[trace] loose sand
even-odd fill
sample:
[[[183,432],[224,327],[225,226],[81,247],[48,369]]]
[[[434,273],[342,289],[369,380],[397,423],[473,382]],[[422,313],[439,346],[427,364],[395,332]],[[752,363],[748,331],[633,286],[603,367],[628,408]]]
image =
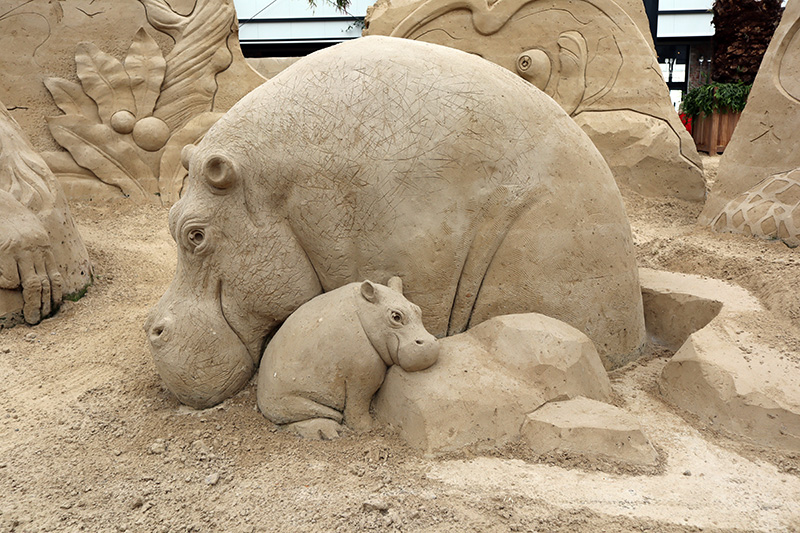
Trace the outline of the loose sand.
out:
[[[176,266],[175,246],[167,230],[167,209],[121,202],[111,205],[74,204],[73,211],[94,263],[96,282],[81,301],[65,304],[56,316],[33,328],[22,326],[0,332],[0,531],[355,531],[367,529],[409,531],[800,531],[800,455],[777,453],[722,436],[664,404],[655,391],[655,380],[670,354],[654,348],[646,358],[611,375],[618,404],[636,416],[662,456],[660,467],[642,472],[578,457],[532,457],[513,447],[489,457],[466,452],[442,458],[425,457],[384,430],[331,442],[308,442],[277,430],[256,411],[254,384],[218,407],[198,412],[182,407],[161,385],[147,349],[142,326],[148,311],[166,289]],[[783,342],[800,354],[799,255],[782,244],[733,235],[718,235],[692,224],[701,207],[674,200],[656,200],[626,196],[641,266],[709,276],[736,282],[753,292],[783,326]],[[712,177],[718,159],[705,158]]]

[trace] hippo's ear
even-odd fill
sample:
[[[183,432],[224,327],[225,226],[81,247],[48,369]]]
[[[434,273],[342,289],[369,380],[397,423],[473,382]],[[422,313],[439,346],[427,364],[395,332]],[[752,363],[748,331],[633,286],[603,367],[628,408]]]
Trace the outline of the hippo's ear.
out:
[[[196,148],[195,144],[191,144],[184,146],[181,152],[181,164],[188,172],[189,168],[189,163],[190,159]]]
[[[224,194],[228,192],[227,190],[235,184],[238,178],[233,161],[222,155],[216,154],[209,157],[204,164],[202,173],[207,183],[215,194]]]
[[[403,286],[402,279],[398,276],[392,276],[388,281],[387,286],[392,289],[401,294],[403,294]]]
[[[360,291],[363,298],[371,303],[375,303],[377,300],[377,292],[375,287],[373,283],[366,279],[361,285]]]

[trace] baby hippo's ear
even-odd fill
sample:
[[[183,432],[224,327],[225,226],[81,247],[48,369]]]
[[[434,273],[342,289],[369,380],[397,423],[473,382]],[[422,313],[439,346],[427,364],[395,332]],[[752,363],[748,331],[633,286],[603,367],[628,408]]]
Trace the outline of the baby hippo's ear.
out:
[[[181,153],[181,164],[188,172],[189,168],[189,163],[193,153],[196,148],[195,144],[190,144],[183,147]]]
[[[208,157],[203,165],[202,174],[206,182],[210,187],[213,193],[218,194],[226,194],[231,187],[237,182],[238,178],[235,164],[232,160],[225,156],[220,154],[216,154]]]
[[[392,289],[401,294],[403,294],[403,285],[402,280],[399,276],[394,276],[388,280],[387,286]]]
[[[363,298],[368,301],[372,303],[376,303],[377,299],[377,292],[375,287],[373,283],[366,279],[361,285],[360,291]]]

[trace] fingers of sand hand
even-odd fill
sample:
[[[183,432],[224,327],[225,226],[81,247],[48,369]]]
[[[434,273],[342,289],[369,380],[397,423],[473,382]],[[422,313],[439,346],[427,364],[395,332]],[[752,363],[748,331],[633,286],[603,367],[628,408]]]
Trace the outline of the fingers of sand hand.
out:
[[[34,265],[36,272],[41,284],[41,318],[49,316],[51,311],[51,285],[49,277],[48,277],[45,263],[44,254],[40,252],[36,252],[34,258]]]
[[[18,263],[19,275],[21,281],[23,293],[23,312],[25,320],[28,324],[37,324],[41,319],[42,293],[42,286],[40,277],[37,275],[32,257],[26,253],[21,256]]]
[[[17,289],[20,285],[20,280],[18,270],[17,261],[11,254],[4,251],[0,257],[0,288],[7,289]]]
[[[52,251],[48,250],[45,253],[45,265],[48,277],[50,281],[51,289],[50,287],[53,306],[56,307],[61,304],[63,296],[62,290],[63,286],[63,280],[54,258]]]

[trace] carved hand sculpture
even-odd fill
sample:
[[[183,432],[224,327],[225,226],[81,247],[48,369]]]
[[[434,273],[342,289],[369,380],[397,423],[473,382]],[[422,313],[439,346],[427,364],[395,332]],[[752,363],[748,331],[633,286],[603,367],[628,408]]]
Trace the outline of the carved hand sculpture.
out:
[[[25,321],[30,324],[37,323],[59,306],[62,300],[62,277],[56,265],[47,232],[37,216],[7,192],[0,190],[0,289],[22,289],[24,304],[23,310]]]
[[[91,283],[92,271],[85,247],[72,220],[62,189],[43,160],[36,152],[4,105],[0,101],[0,329],[19,322],[21,314],[27,324],[35,324],[57,309],[62,300],[62,295],[77,296]]]

